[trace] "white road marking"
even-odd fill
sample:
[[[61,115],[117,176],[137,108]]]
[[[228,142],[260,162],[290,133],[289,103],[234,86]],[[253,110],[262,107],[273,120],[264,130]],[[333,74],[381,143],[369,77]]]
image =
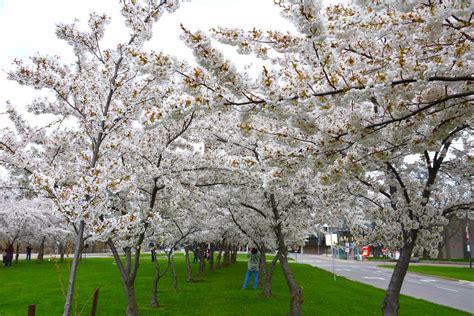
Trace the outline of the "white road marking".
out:
[[[459,280],[458,282],[463,284],[467,284],[469,286],[474,287],[474,282],[463,280]]]
[[[459,292],[459,291],[451,289],[438,286],[436,287],[438,288],[450,291],[455,292]]]
[[[405,281],[412,283],[418,284],[422,284],[423,283],[415,281],[409,280],[408,279]]]
[[[424,282],[437,282],[437,280],[429,279],[422,279],[419,281]]]
[[[362,277],[365,279],[373,279],[382,280],[386,280],[384,278],[376,277]]]
[[[352,270],[343,268],[338,268],[335,270],[344,271],[349,271],[349,272]]]

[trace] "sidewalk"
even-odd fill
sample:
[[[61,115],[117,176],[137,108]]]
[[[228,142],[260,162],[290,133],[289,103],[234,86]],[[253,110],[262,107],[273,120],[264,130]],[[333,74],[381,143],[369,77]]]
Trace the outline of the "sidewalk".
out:
[[[407,272],[403,284],[401,293],[405,295],[426,300],[434,303],[452,307],[458,309],[474,314],[474,282],[459,280],[446,279],[430,275],[423,275],[415,273]],[[381,289],[386,290],[392,275],[392,270],[379,267],[384,262],[364,261],[334,259],[334,263],[330,256],[321,255],[295,254],[290,255],[298,263],[304,263],[336,274],[336,283],[338,277],[344,277],[350,280],[370,285]],[[422,265],[425,263],[415,263],[412,265]],[[438,266],[447,266],[444,264],[438,264]],[[467,267],[464,265],[457,265],[463,267]]]

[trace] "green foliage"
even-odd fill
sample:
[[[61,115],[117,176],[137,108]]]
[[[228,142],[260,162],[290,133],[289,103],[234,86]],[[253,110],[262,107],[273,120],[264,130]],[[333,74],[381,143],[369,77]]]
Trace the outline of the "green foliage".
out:
[[[160,306],[158,310],[149,307],[153,270],[153,266],[148,256],[142,259],[136,283],[136,291],[140,315],[285,315],[289,308],[289,297],[287,287],[279,266],[275,271],[273,287],[274,298],[264,299],[259,291],[241,289],[247,264],[244,259],[226,268],[201,276],[197,275],[198,264],[193,265],[196,282],[190,283],[185,282],[185,267],[183,258],[179,255],[175,261],[178,274],[178,291],[173,291],[171,284],[171,273],[167,274],[159,283],[159,298]],[[37,315],[61,315],[64,303],[61,291],[60,279],[57,270],[61,271],[63,281],[67,283],[68,271],[68,263],[55,263],[46,261],[42,263],[21,261],[9,269],[0,266],[0,316],[26,315],[28,304],[37,304]],[[304,288],[303,315],[380,315],[381,311],[380,305],[385,291],[341,278],[334,282],[330,273],[307,265],[291,264],[294,274]],[[77,278],[77,315],[83,309],[82,315],[88,315],[90,311],[90,298],[95,287],[100,287],[97,315],[122,315],[125,309],[126,303],[117,269],[112,259],[88,259],[80,261]],[[466,313],[413,298],[401,296],[401,315],[467,315]]]

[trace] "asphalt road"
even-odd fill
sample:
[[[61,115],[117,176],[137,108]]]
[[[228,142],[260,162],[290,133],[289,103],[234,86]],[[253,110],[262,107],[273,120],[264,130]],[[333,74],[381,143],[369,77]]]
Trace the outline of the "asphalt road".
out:
[[[457,281],[411,273],[407,273],[402,288],[402,294],[422,299],[438,304],[448,306],[474,314],[474,282],[464,281]],[[392,270],[376,267],[382,263],[339,260],[335,259],[335,263],[336,281],[338,276],[342,276],[348,279],[371,285],[378,288],[387,289],[391,276]],[[332,272],[333,268],[331,257],[320,256],[312,255],[298,254],[295,260],[299,263],[306,263],[319,268]],[[295,258],[294,253],[291,257]]]

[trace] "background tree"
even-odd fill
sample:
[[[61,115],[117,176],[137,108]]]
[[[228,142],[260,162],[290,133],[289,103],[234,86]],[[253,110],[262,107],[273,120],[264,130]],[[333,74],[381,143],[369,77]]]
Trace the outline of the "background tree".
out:
[[[123,188],[130,183],[131,176],[126,174],[118,175],[117,162],[122,145],[133,130],[133,123],[142,112],[143,107],[147,105],[154,106],[161,96],[153,93],[155,87],[161,83],[169,67],[169,59],[158,53],[145,53],[141,49],[145,41],[150,40],[153,22],[159,18],[165,10],[171,11],[176,9],[176,1],[157,1],[122,3],[122,13],[131,32],[130,38],[111,49],[101,47],[100,43],[109,20],[105,15],[91,14],[88,24],[90,31],[83,31],[75,24],[68,25],[62,24],[58,25],[56,33],[59,38],[65,40],[73,49],[77,59],[76,64],[63,63],[59,57],[38,55],[31,58],[31,66],[17,59],[14,63],[15,69],[9,73],[9,78],[22,84],[50,91],[55,97],[51,99],[39,99],[29,107],[29,111],[39,114],[52,114],[59,118],[60,123],[67,119],[72,125],[59,124],[60,129],[50,135],[44,150],[57,150],[59,155],[68,159],[73,167],[61,174],[61,168],[34,169],[33,183],[55,201],[57,207],[76,228],[77,232],[73,263],[70,276],[64,314],[69,316],[74,286],[74,282],[83,235],[86,224],[100,222],[103,214],[109,210],[108,203],[109,190],[115,191],[116,186]],[[154,77],[140,75],[139,69],[144,66],[154,68],[156,72]],[[127,313],[131,315],[136,314],[136,306],[130,306]],[[134,212],[132,210],[128,217],[130,221]],[[72,179],[70,183],[65,182],[65,178]],[[65,142],[68,146],[62,147]]]

